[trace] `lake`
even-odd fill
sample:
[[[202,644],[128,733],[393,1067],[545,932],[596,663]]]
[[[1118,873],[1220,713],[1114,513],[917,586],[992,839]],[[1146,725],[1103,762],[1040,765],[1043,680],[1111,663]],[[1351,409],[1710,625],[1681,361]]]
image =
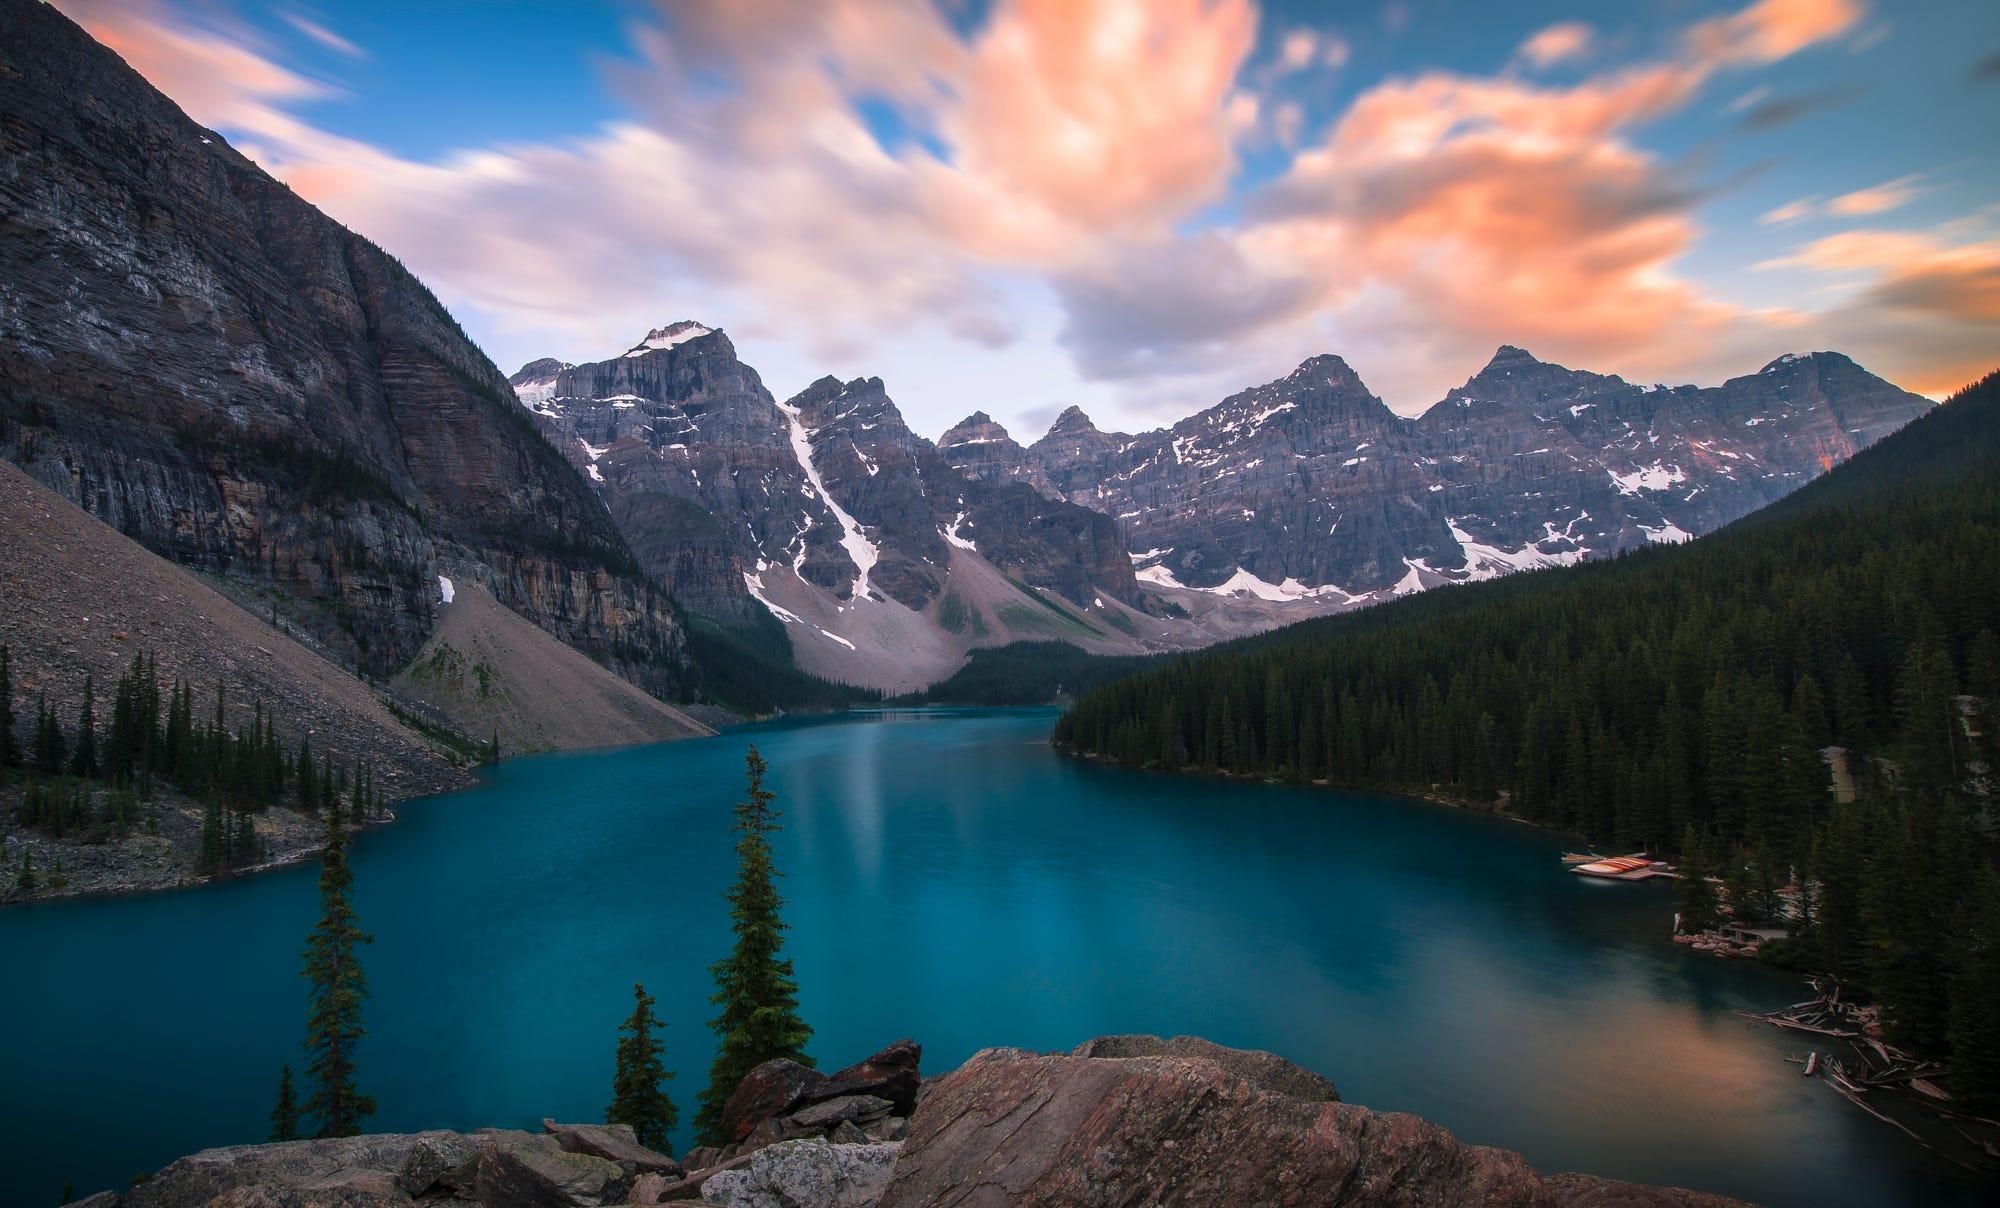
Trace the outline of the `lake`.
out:
[[[1428,1116],[1468,1141],[1522,1150],[1536,1166],[1701,1188],[1782,1205],[1976,1201],[1976,1188],[1782,1059],[1805,1043],[1734,1014],[1804,998],[1797,977],[1693,954],[1668,942],[1670,888],[1586,882],[1560,867],[1563,835],[1417,800],[1107,769],[1059,757],[1046,745],[1051,710],[870,712],[747,727],[710,740],[505,761],[476,788],[403,806],[401,822],[359,837],[354,858],[371,990],[361,1081],[381,1104],[370,1130],[537,1125],[541,1117],[599,1120],[608,1099],[615,1032],[638,980],[660,999],[674,1096],[689,1121],[710,1054],[708,965],[725,951],[731,815],[750,741],[765,753],[786,829],[774,838],[812,1052],[824,1069],[851,1062],[906,1034],[924,1043],[926,1071],[941,1072],[988,1045],[1060,1049],[1108,1032],[1195,1033],[1229,1045],[1268,1048],[1333,1078],[1348,1101]],[[87,1194],[203,1147],[262,1139],[281,1062],[298,1064],[304,1002],[298,955],[315,913],[316,865],[192,891],[0,909],[0,1180],[7,1204],[54,1205],[65,1179]]]

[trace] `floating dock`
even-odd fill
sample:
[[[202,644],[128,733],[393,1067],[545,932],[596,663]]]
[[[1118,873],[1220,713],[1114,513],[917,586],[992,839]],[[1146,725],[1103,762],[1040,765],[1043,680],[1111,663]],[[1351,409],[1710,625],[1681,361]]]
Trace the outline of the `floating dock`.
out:
[[[1584,863],[1574,863],[1565,855],[1565,862],[1570,864],[1570,871],[1579,875],[1623,881],[1640,881],[1660,877],[1673,878],[1677,875],[1665,861],[1652,860],[1641,853],[1627,856],[1606,858]]]

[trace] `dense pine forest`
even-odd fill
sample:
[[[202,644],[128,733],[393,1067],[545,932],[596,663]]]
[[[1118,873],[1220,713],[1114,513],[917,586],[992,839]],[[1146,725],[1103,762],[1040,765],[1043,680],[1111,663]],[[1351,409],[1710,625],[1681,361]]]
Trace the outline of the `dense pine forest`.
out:
[[[73,717],[39,693],[32,719],[18,719],[31,735],[25,745],[16,737],[10,649],[0,643],[0,786],[17,777],[22,781],[18,822],[53,838],[100,844],[136,832],[159,833],[159,792],[170,789],[203,804],[198,871],[211,875],[253,864],[263,857],[253,818],[274,805],[292,805],[304,813],[342,812],[356,825],[381,817],[385,804],[369,768],[336,764],[327,751],[315,756],[309,737],[288,751],[277,737],[276,719],[255,703],[250,720],[231,729],[226,720],[226,689],[215,685],[212,715],[197,703],[194,686],[181,679],[164,685],[149,654],[138,653],[114,687],[107,711],[100,707],[97,688],[87,675]],[[13,875],[19,890],[33,890],[38,875],[27,856]]]
[[[2000,891],[1991,862],[1990,792],[2000,694],[2000,374],[1994,375],[1776,506],[1690,545],[1431,593],[1397,604],[1304,623],[1102,687],[1060,720],[1053,741],[1072,752],[1141,765],[1426,792],[1495,803],[1534,822],[1581,832],[1598,843],[1684,856],[1694,871],[1714,870],[1736,915],[1786,918],[1797,926],[1788,956],[1876,994],[1896,1037],[1929,1053],[1955,1052],[1963,1081],[2000,1095]],[[1852,773],[1852,791],[1837,791],[1830,764]]]

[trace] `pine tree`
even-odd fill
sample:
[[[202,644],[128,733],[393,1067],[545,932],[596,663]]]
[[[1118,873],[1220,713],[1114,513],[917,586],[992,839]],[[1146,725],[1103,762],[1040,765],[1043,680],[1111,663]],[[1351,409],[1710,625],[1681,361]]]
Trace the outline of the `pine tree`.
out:
[[[1967,1111],[1989,1115],[2000,1103],[2000,889],[1992,875],[1986,875],[1970,912],[1949,1017],[1951,1056],[1951,1090]]]
[[[814,1063],[803,1051],[812,1031],[799,1015],[792,963],[780,956],[785,926],[781,918],[783,902],[777,891],[769,835],[779,829],[773,794],[762,787],[766,765],[754,744],[746,754],[747,797],[736,805],[738,877],[727,896],[735,939],[732,954],[710,967],[719,988],[711,1000],[723,1010],[711,1023],[720,1040],[695,1126],[705,1143],[723,1143],[720,1131],[721,1110],[743,1077],[764,1061],[784,1057],[809,1067]]]
[[[300,1110],[295,1098],[292,1070],[288,1062],[282,1068],[278,1087],[276,1103],[269,1117],[271,1127],[268,1140],[274,1142],[290,1141],[299,1139]]]
[[[359,1092],[355,1084],[356,1048],[365,1034],[360,1009],[367,992],[356,949],[373,938],[359,929],[350,900],[353,878],[347,859],[348,839],[342,810],[325,809],[324,849],[320,879],[321,915],[305,949],[303,974],[309,984],[309,1010],[305,1045],[310,1058],[307,1068],[310,1092],[302,1111],[318,1122],[317,1137],[357,1135],[361,1122],[376,1109],[372,1098]]]
[[[35,761],[38,768],[44,775],[60,775],[65,761],[66,743],[54,713],[48,706],[45,692],[38,696],[34,741]]]
[[[656,1000],[646,993],[642,984],[634,984],[635,1009],[620,1028],[613,1085],[613,1097],[605,1116],[607,1122],[631,1125],[640,1144],[664,1152],[669,1142],[669,1135],[678,1122],[678,1110],[662,1085],[674,1076],[663,1068],[663,1043],[653,1035],[655,1028],[663,1026],[652,1012]]]
[[[1717,925],[1720,915],[1715,887],[1709,878],[1714,872],[1707,855],[1707,845],[1690,824],[1682,839],[1682,858],[1678,869],[1677,904],[1680,932],[1693,935],[1711,929]]]
[[[19,765],[21,761],[20,752],[14,733],[14,716],[11,665],[11,652],[9,646],[0,643],[0,770]]]
[[[82,701],[79,714],[79,734],[71,761],[71,774],[81,777],[95,777],[99,772],[94,712],[94,689],[92,676],[86,672]]]

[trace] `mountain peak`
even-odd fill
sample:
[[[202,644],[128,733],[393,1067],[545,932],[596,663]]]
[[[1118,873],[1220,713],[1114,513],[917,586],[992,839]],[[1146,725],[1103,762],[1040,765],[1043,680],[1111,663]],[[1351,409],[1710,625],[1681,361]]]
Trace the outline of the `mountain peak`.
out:
[[[662,328],[649,330],[644,338],[623,355],[629,356],[641,356],[653,351],[671,348],[686,341],[711,334],[717,330],[692,320],[681,320]]]
[[[986,444],[1011,441],[1011,437],[1006,428],[993,420],[991,416],[982,410],[974,412],[950,428],[940,437],[939,444],[941,448],[964,444]]]
[[[1815,351],[1802,353],[1785,353],[1763,366],[1759,373],[1769,373],[1785,369],[1786,367],[1805,363],[1847,362],[1852,364],[1851,359],[1838,352],[1826,351]]]
[[[562,372],[574,368],[572,364],[550,357],[545,357],[528,362],[508,379],[510,383],[518,385],[531,380],[551,379]]]
[[[1058,416],[1048,431],[1049,436],[1074,434],[1095,433],[1097,429],[1086,413],[1079,406],[1072,404],[1064,409]]]
[[[1538,359],[1525,349],[1512,345],[1504,344],[1498,347],[1482,372],[1498,367],[1502,368],[1513,365],[1538,364]]]

